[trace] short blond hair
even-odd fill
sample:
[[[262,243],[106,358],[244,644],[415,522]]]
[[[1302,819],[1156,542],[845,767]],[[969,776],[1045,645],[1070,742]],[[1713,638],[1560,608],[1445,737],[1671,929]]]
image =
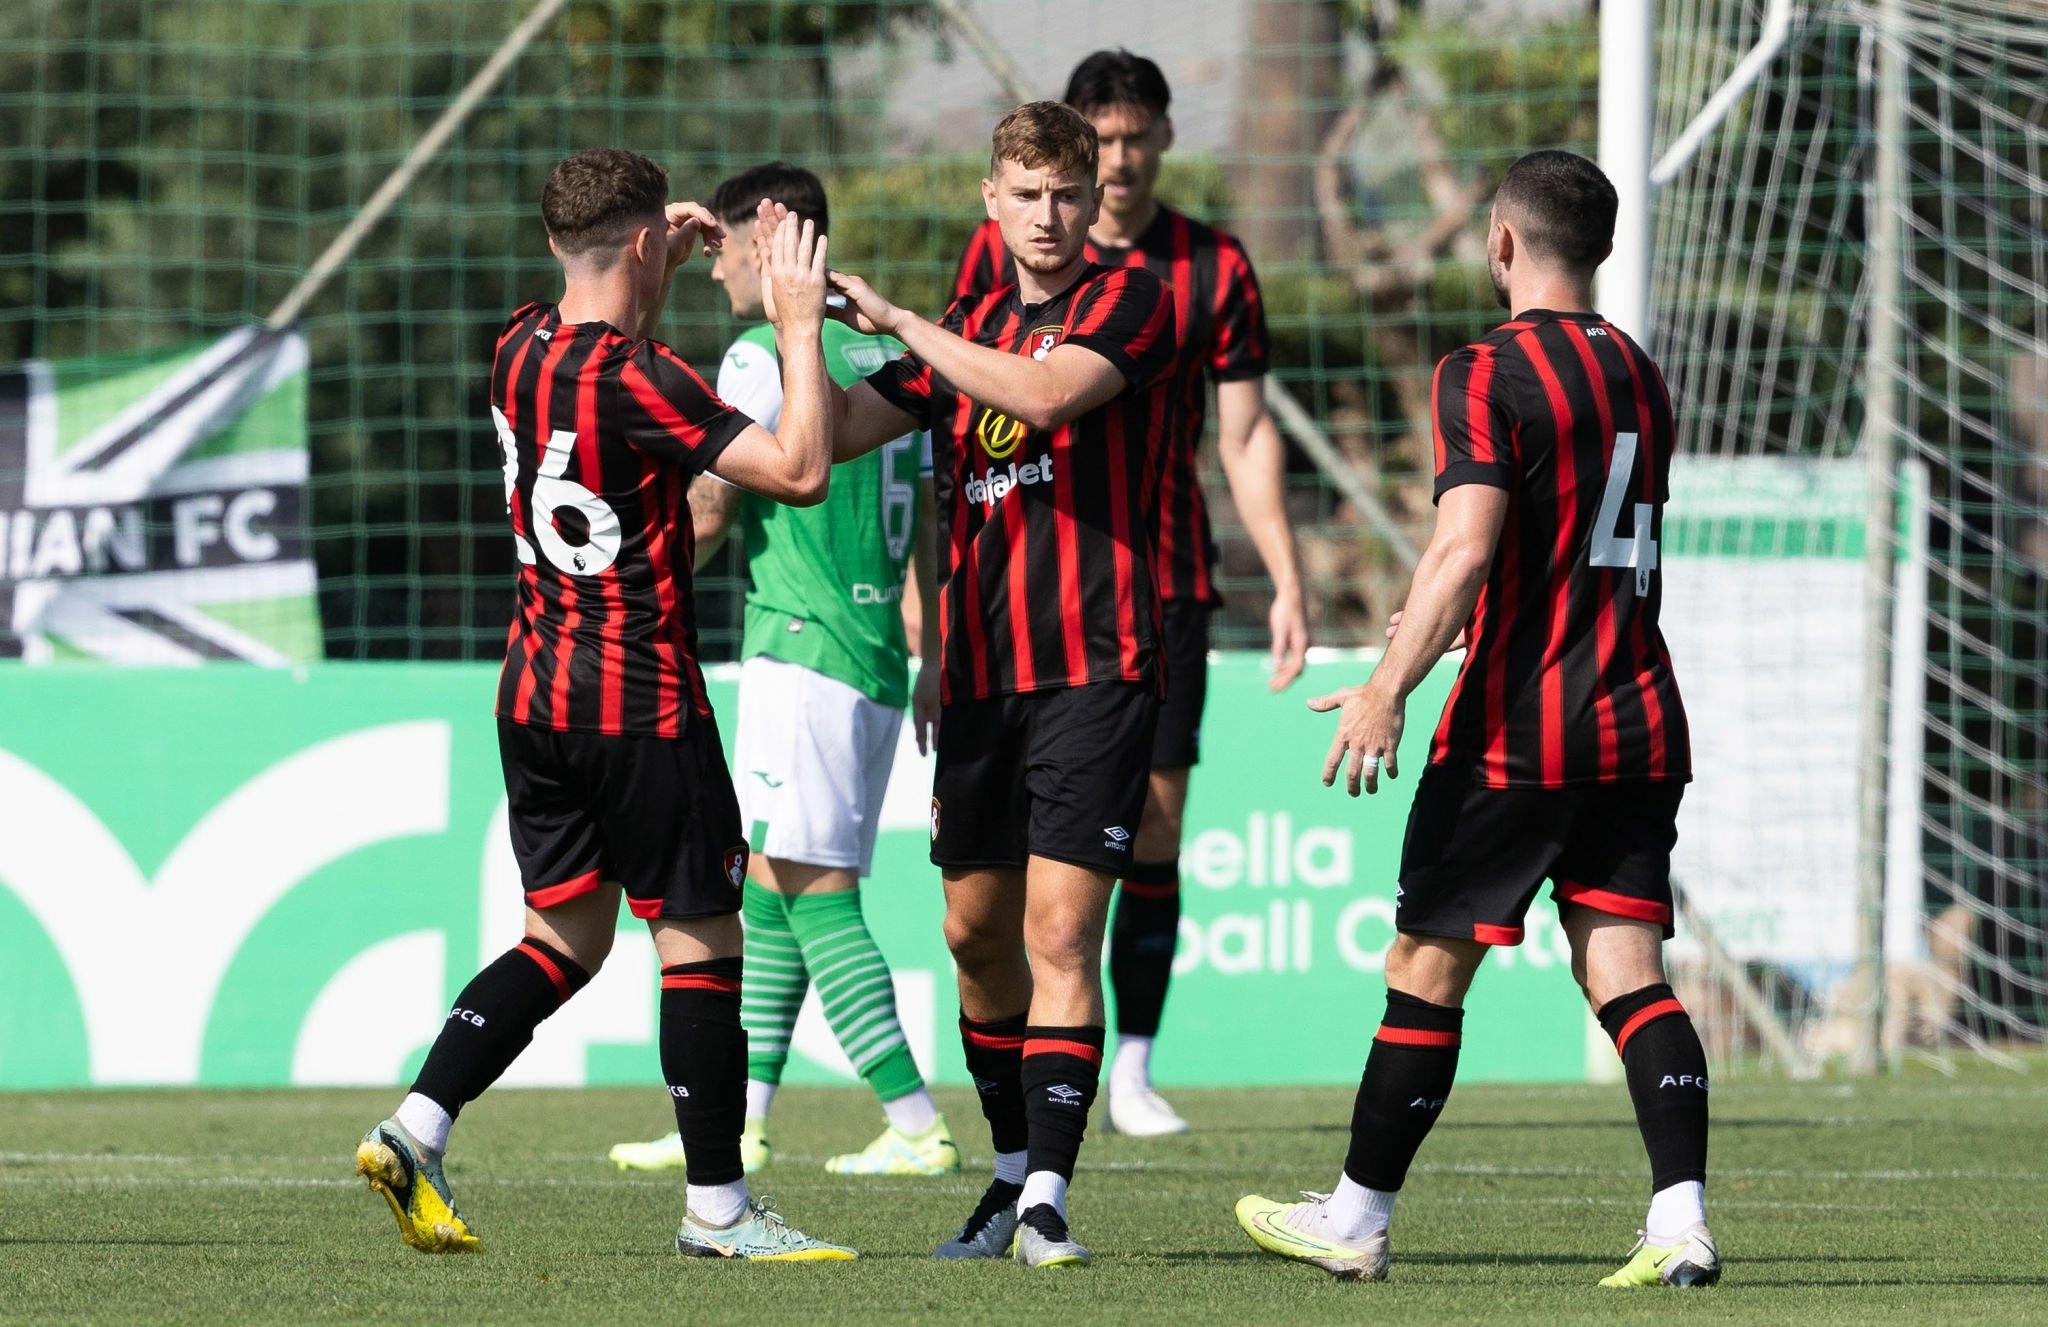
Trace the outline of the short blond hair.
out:
[[[1098,159],[1098,136],[1091,122],[1073,108],[1059,101],[1040,101],[1022,104],[1004,116],[992,132],[991,177],[1005,160],[1013,161],[1028,169],[1083,174],[1092,186],[1095,179]]]

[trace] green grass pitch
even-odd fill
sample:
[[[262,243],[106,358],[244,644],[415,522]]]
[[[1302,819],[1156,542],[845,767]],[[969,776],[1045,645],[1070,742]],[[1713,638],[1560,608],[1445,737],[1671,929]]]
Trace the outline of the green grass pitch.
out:
[[[858,1090],[794,1089],[776,1104],[777,1163],[756,1181],[797,1225],[862,1250],[858,1264],[742,1265],[677,1259],[668,1248],[683,1202],[681,1176],[619,1175],[602,1158],[609,1143],[659,1132],[666,1104],[658,1089],[493,1092],[459,1123],[449,1173],[458,1199],[487,1247],[480,1257],[426,1257],[401,1246],[385,1205],[350,1174],[356,1139],[396,1101],[392,1091],[112,1092],[0,1095],[0,1320],[144,1323],[376,1321],[421,1324],[1003,1322],[1062,1327],[1093,1323],[1550,1322],[1646,1321],[1817,1324],[2048,1322],[2048,1092],[2037,1062],[2028,1076],[1972,1067],[1954,1081],[1923,1071],[1869,1083],[1728,1080],[1716,1086],[1710,1210],[1728,1269],[1720,1287],[1696,1292],[1611,1292],[1593,1285],[1625,1256],[1646,1200],[1647,1172],[1621,1087],[1460,1087],[1402,1196],[1389,1283],[1351,1286],[1258,1253],[1235,1227],[1229,1207],[1241,1193],[1328,1186],[1343,1156],[1350,1093],[1332,1089],[1174,1093],[1197,1131],[1172,1140],[1091,1139],[1072,1201],[1076,1232],[1099,1256],[1093,1268],[1030,1273],[1012,1264],[938,1265],[927,1255],[969,1209],[988,1173],[986,1134],[967,1093],[939,1094],[970,1161],[967,1176],[937,1181],[840,1179],[820,1171],[823,1156],[863,1144],[879,1126],[873,1102]]]

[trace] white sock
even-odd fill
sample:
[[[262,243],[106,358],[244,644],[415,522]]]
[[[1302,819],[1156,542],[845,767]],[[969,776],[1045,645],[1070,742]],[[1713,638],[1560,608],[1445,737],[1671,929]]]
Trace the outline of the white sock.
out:
[[[1122,1091],[1142,1091],[1150,1088],[1149,1059],[1154,1040],[1151,1036],[1119,1036],[1109,1078],[1109,1089],[1112,1094]]]
[[[1027,1177],[1028,1152],[1023,1149],[1013,1152],[999,1152],[995,1154],[994,1178],[999,1181],[1022,1185]]]
[[[908,1137],[917,1137],[929,1131],[938,1119],[938,1113],[928,1090],[921,1088],[905,1096],[881,1104],[891,1128]]]
[[[1657,1191],[1652,1198],[1645,1224],[1645,1238],[1650,1245],[1660,1247],[1676,1244],[1690,1226],[1705,1222],[1704,1199],[1704,1183],[1688,1180]]]
[[[1325,1206],[1325,1213],[1333,1234],[1344,1239],[1362,1239],[1389,1229],[1398,1193],[1365,1187],[1341,1172],[1337,1184]]]
[[[1020,1215],[1031,1207],[1043,1204],[1051,1204],[1064,1222],[1066,1218],[1066,1195],[1068,1181],[1053,1171],[1031,1171],[1024,1181],[1024,1187],[1016,1209]]]
[[[445,1153],[454,1118],[437,1103],[419,1093],[410,1093],[405,1098],[393,1116],[421,1146],[437,1154]]]
[[[777,1084],[748,1079],[747,1083],[745,1116],[748,1120],[765,1119],[768,1115],[777,1090]]]
[[[730,1227],[745,1215],[750,1197],[746,1182],[742,1179],[725,1184],[704,1186],[687,1184],[687,1205],[689,1213],[704,1225],[716,1228]]]

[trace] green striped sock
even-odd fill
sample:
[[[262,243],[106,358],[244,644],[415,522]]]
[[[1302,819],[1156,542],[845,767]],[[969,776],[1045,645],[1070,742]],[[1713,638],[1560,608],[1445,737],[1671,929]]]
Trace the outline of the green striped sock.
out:
[[[924,1084],[911,1055],[898,1019],[890,971],[862,916],[858,889],[799,895],[788,900],[788,920],[802,949],[804,964],[817,988],[826,1017],[843,1051],[883,1102],[891,1101],[922,1089]]]
[[[805,965],[783,896],[749,878],[743,889],[744,957],[741,1016],[747,1036],[749,1081],[778,1085],[789,1051],[792,1033],[807,986]]]

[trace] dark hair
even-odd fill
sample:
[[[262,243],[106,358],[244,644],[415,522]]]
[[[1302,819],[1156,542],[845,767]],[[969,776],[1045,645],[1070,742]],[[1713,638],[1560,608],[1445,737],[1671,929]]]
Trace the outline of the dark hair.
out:
[[[1061,102],[1041,101],[1022,104],[1004,116],[992,132],[991,177],[999,170],[1001,161],[1012,160],[1027,168],[1085,175],[1091,188],[1095,181],[1099,152],[1098,136],[1092,124],[1075,109]]]
[[[555,164],[544,186],[541,203],[543,223],[563,255],[576,255],[623,241],[635,225],[662,217],[668,194],[668,173],[647,157],[623,149],[599,148],[581,151]]]
[[[1521,240],[1539,260],[1553,261],[1580,275],[1589,275],[1604,259],[1612,243],[1618,204],[1614,187],[1594,161],[1566,150],[1544,149],[1524,155],[1511,166],[1494,196],[1496,207],[1516,223]]]
[[[1072,70],[1063,101],[1084,114],[1110,106],[1136,106],[1147,110],[1155,117],[1166,116],[1171,98],[1169,86],[1158,65],[1153,61],[1122,48],[1098,51],[1086,57]]]
[[[819,178],[810,171],[778,160],[746,169],[721,182],[712,193],[708,207],[719,220],[729,226],[754,221],[758,204],[763,197],[786,206],[794,215],[814,221],[818,234],[829,233],[829,221],[826,190]]]

